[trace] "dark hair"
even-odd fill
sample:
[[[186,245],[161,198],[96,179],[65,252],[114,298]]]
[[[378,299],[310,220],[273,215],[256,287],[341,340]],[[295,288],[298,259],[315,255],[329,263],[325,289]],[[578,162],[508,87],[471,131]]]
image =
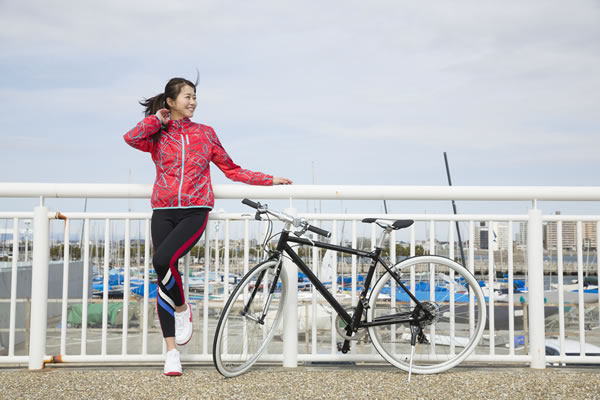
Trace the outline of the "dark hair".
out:
[[[175,100],[180,93],[184,86],[189,86],[193,88],[195,93],[197,83],[195,84],[188,80],[183,78],[171,78],[166,85],[164,92],[150,98],[145,99],[139,102],[145,109],[145,116],[155,115],[158,110],[165,108],[170,109],[166,101],[168,97]]]

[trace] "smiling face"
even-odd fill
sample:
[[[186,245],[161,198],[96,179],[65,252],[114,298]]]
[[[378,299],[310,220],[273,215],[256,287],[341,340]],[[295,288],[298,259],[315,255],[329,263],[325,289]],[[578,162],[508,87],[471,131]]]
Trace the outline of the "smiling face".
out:
[[[194,112],[197,105],[195,89],[188,85],[184,85],[179,93],[175,99],[167,98],[167,103],[169,107],[171,115],[170,118],[172,120],[178,120],[184,118],[191,118]]]

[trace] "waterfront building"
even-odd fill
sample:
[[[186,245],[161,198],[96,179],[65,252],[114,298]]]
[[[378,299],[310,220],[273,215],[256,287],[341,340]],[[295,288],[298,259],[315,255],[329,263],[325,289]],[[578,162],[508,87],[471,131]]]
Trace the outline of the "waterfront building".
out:
[[[582,223],[583,227],[583,249],[597,249],[597,221],[585,221]]]
[[[562,247],[566,250],[575,250],[577,241],[577,223],[574,221],[562,221]],[[557,250],[557,221],[551,221],[546,224],[545,235],[545,245],[548,250]],[[556,215],[560,215],[560,212],[556,212]]]

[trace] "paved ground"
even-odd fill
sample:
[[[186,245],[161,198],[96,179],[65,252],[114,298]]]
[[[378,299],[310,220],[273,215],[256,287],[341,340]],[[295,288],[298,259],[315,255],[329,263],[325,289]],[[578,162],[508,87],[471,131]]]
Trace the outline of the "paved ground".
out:
[[[508,366],[498,367],[459,367],[439,375],[413,375],[411,383],[407,383],[407,374],[389,366],[304,366],[294,369],[264,366],[256,367],[246,374],[236,378],[224,379],[210,365],[186,366],[182,377],[166,377],[162,375],[162,366],[94,367],[93,366],[50,366],[41,371],[31,372],[24,368],[20,369],[0,367],[0,399],[39,399],[43,398],[86,399],[154,399],[158,398],[181,399],[382,399],[549,399],[600,399],[600,369],[591,367],[573,368],[549,368],[542,370]]]

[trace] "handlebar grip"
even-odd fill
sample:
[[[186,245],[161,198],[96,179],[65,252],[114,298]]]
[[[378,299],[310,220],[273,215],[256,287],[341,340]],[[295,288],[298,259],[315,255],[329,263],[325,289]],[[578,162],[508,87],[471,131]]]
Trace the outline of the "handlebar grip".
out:
[[[257,209],[260,207],[260,204],[246,198],[245,197],[242,201],[242,203],[251,207]]]
[[[330,232],[314,226],[312,225],[308,225],[307,230],[308,230],[317,234],[328,238],[331,236],[331,232]]]

